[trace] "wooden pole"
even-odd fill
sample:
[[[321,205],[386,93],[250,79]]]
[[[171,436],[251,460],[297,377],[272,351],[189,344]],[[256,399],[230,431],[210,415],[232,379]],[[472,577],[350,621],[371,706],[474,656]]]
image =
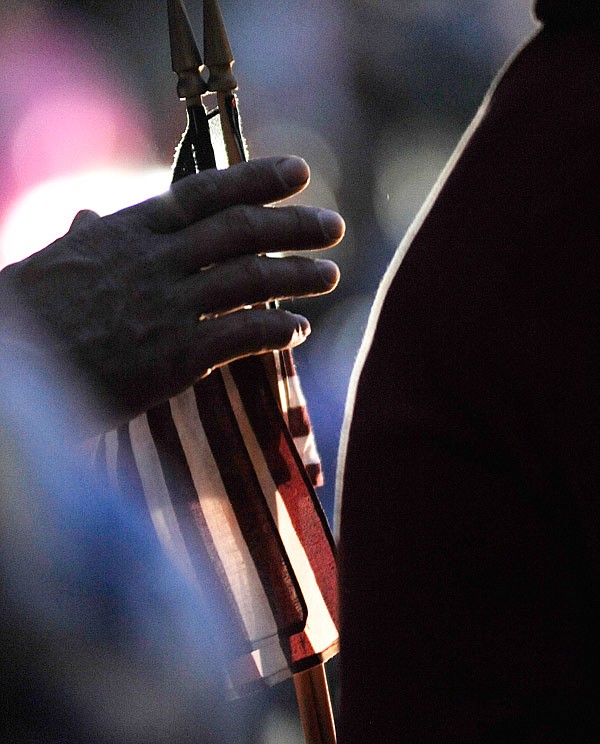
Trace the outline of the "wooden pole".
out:
[[[236,131],[230,117],[237,105],[233,92],[238,86],[232,71],[234,60],[218,5],[217,0],[204,0],[204,48],[205,64],[209,71],[208,89],[217,93],[217,105],[220,115],[221,125],[229,166],[246,160],[246,153],[240,130]],[[321,664],[306,671],[293,675],[300,715],[305,737],[306,744],[336,744],[336,735],[332,709],[324,666]],[[264,355],[264,361],[276,399],[279,399],[274,355]]]
[[[306,744],[336,744],[336,734],[332,708],[324,665],[322,664],[293,676],[300,715],[305,737]]]

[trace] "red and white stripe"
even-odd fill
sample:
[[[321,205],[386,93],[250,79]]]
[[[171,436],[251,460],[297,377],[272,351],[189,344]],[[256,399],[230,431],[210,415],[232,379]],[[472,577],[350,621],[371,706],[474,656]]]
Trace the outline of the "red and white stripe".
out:
[[[338,651],[337,590],[334,541],[295,442],[299,443],[312,474],[320,478],[320,469],[306,408],[290,353],[276,355],[277,389],[283,401],[278,405],[264,365],[272,365],[273,357],[242,359],[214,373],[167,403],[131,421],[128,426],[105,437],[105,463],[112,479],[145,503],[161,543],[218,614],[218,624],[226,642],[232,693],[241,694],[256,684],[272,684],[329,658]]]

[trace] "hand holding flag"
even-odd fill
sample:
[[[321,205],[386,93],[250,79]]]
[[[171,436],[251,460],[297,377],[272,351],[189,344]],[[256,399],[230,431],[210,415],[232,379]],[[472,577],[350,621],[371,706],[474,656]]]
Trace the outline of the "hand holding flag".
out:
[[[241,359],[212,373],[172,399],[147,411],[105,438],[104,457],[110,474],[146,503],[157,532],[167,550],[216,609],[227,644],[231,692],[238,695],[261,683],[274,683],[294,673],[305,730],[310,742],[333,742],[335,738],[329,700],[313,705],[327,689],[321,664],[337,651],[337,585],[334,544],[308,473],[318,483],[320,470],[312,433],[290,351]],[[233,60],[217,3],[205,0],[204,13],[206,68],[202,64],[184,8],[179,0],[168,0],[173,66],[179,77],[178,93],[187,103],[188,126],[180,144],[174,169],[174,182],[215,164],[209,124],[202,96],[208,90],[216,92],[219,117],[230,165],[246,160],[232,68]],[[223,317],[218,308],[198,322],[214,323]],[[279,311],[266,308],[249,310],[266,314]],[[265,261],[290,260],[261,258]]]

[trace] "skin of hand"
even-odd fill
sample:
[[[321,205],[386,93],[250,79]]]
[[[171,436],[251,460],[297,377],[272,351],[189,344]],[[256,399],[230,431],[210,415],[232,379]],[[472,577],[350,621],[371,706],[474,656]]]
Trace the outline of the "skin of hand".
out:
[[[103,218],[89,211],[79,213],[67,234],[46,248],[0,272],[0,291],[22,299],[30,315],[46,329],[53,357],[68,360],[84,372],[107,412],[105,427],[125,421],[176,394],[216,367],[245,356],[301,344],[311,330],[306,318],[278,309],[261,306],[271,300],[320,295],[333,290],[340,277],[335,263],[305,256],[269,257],[263,254],[330,247],[341,240],[345,229],[342,217],[328,210],[298,206],[266,207],[303,189],[309,181],[309,167],[298,157],[256,159],[221,171],[212,170],[180,180],[167,193]]]

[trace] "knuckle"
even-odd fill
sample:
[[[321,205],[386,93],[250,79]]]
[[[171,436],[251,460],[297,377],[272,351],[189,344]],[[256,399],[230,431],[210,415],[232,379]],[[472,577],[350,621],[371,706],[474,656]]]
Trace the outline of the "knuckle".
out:
[[[244,345],[248,353],[260,353],[275,348],[273,337],[274,335],[274,326],[269,311],[256,309],[243,309],[234,314],[237,322],[240,333],[240,338],[244,338]]]
[[[227,217],[235,226],[237,235],[240,242],[245,246],[254,245],[260,232],[259,227],[259,220],[257,208],[247,205],[238,205],[231,208]]]
[[[272,332],[265,312],[248,311],[248,323],[252,322],[251,326],[248,330],[252,335],[258,351],[268,350],[269,346],[269,341]],[[252,312],[253,317],[249,318]]]
[[[223,176],[221,172],[215,169],[209,169],[191,177],[191,182],[192,192],[199,200],[204,201],[210,204],[217,204],[221,196]]]
[[[314,218],[314,213],[313,209],[302,206],[291,206],[285,208],[286,246],[282,246],[282,250],[288,251],[301,250],[319,243],[320,229]]]
[[[168,233],[173,229],[173,225],[181,222],[185,219],[184,209],[181,203],[181,199],[179,194],[180,188],[176,188],[176,185],[171,185],[170,189],[164,193],[143,202],[129,209],[132,214],[139,213],[143,221],[147,223],[154,232],[161,233]]]
[[[249,181],[262,181],[265,174],[264,163],[259,160],[250,160],[239,165],[239,169]]]
[[[269,279],[270,274],[267,263],[269,259],[264,258],[254,255],[240,257],[240,268],[243,273],[247,287],[254,294],[259,295],[259,299],[269,293],[270,284]]]
[[[306,218],[305,220],[306,214],[305,210],[297,206],[291,207],[290,215],[292,233],[296,236],[301,236],[307,229]]]
[[[260,337],[262,348],[264,351],[288,346],[293,336],[295,327],[291,320],[291,316],[285,311],[272,309],[274,310],[265,310],[260,313],[261,334]]]
[[[202,204],[209,211],[214,210],[221,200],[221,194],[222,174],[216,170],[208,170],[200,173],[191,175],[171,185],[169,191],[159,197],[171,215],[176,224],[188,224],[192,222],[197,211],[197,205]]]

